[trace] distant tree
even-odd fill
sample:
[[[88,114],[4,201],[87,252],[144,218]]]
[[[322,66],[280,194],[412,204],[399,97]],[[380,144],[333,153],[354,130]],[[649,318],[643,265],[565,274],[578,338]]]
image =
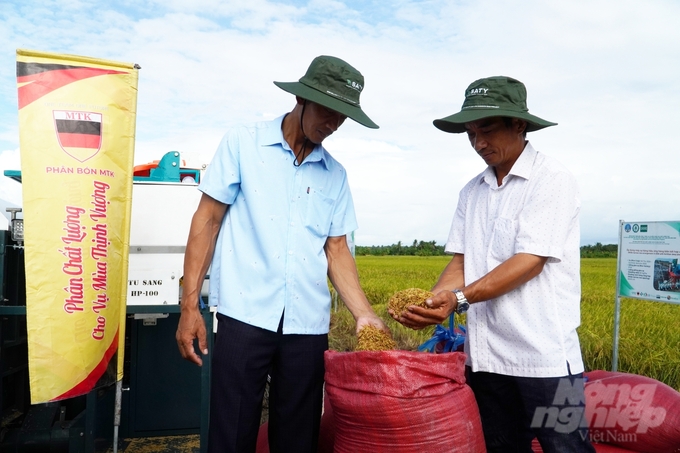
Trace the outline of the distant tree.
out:
[[[612,244],[604,245],[598,242],[594,245],[589,245],[581,246],[580,250],[580,254],[581,258],[616,258],[618,255],[618,244]]]
[[[382,256],[387,255],[434,256],[445,255],[444,246],[438,246],[435,241],[422,241],[414,240],[412,246],[404,246],[401,241],[395,244],[387,246],[355,246],[355,254],[360,256],[365,255]]]
[[[365,255],[380,256],[390,255],[391,256],[405,255],[416,256],[440,256],[445,255],[444,246],[437,245],[435,241],[422,241],[414,240],[411,246],[404,246],[401,241],[391,245],[385,246],[355,246],[355,254],[361,256]],[[594,245],[586,245],[580,247],[580,254],[581,258],[616,258],[618,255],[618,244],[612,244],[604,245],[599,242]]]

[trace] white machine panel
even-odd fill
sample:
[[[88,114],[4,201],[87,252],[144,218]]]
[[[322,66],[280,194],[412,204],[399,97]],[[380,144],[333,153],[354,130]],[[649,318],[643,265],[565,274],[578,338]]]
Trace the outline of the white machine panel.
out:
[[[180,296],[180,279],[183,274],[183,263],[186,244],[192,218],[201,196],[196,184],[134,181],[133,186],[127,302],[128,305],[161,305],[178,304]]]

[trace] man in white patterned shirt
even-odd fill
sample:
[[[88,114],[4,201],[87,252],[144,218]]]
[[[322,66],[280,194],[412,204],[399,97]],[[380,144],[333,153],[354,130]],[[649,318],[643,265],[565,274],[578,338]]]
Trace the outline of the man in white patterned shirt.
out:
[[[509,77],[492,77],[474,81],[466,90],[464,103],[460,112],[433,122],[436,127],[446,132],[467,134],[473,148],[488,166],[462,189],[445,250],[454,255],[432,290],[435,294],[428,302],[429,308],[409,307],[409,312],[394,318],[413,329],[443,322],[452,312],[467,313],[467,336],[465,344],[471,385],[478,402],[488,452],[531,452],[531,442],[536,436],[545,452],[593,452],[584,419],[583,363],[576,329],[580,323],[580,270],[579,193],[574,177],[557,161],[535,150],[526,139],[526,134],[555,124],[529,114],[526,102],[526,89],[522,83]]]

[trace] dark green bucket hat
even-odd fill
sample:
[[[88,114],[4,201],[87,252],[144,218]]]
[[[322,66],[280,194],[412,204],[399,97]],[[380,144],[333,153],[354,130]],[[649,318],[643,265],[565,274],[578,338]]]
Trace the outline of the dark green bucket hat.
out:
[[[465,99],[460,112],[443,118],[434,120],[433,124],[438,128],[446,132],[457,133],[465,132],[465,123],[475,121],[489,117],[507,117],[523,119],[527,122],[527,133],[557,124],[542,119],[529,113],[527,106],[527,93],[524,84],[517,80],[509,77],[497,76],[477,80],[468,86],[465,93]]]
[[[360,94],[364,86],[364,79],[361,73],[343,60],[330,56],[319,56],[312,61],[305,75],[296,82],[274,82],[279,88],[342,114],[367,127],[376,129],[380,127],[372,121],[361,109],[359,100]]]

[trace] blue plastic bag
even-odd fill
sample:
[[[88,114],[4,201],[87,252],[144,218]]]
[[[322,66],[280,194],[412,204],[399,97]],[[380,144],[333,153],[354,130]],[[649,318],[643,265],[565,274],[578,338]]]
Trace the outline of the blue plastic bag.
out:
[[[432,337],[418,347],[418,351],[425,352],[443,353],[448,352],[455,352],[460,346],[464,344],[466,332],[465,326],[461,325],[455,326],[454,313],[452,313],[449,318],[448,328],[440,324],[435,326],[435,330]]]

